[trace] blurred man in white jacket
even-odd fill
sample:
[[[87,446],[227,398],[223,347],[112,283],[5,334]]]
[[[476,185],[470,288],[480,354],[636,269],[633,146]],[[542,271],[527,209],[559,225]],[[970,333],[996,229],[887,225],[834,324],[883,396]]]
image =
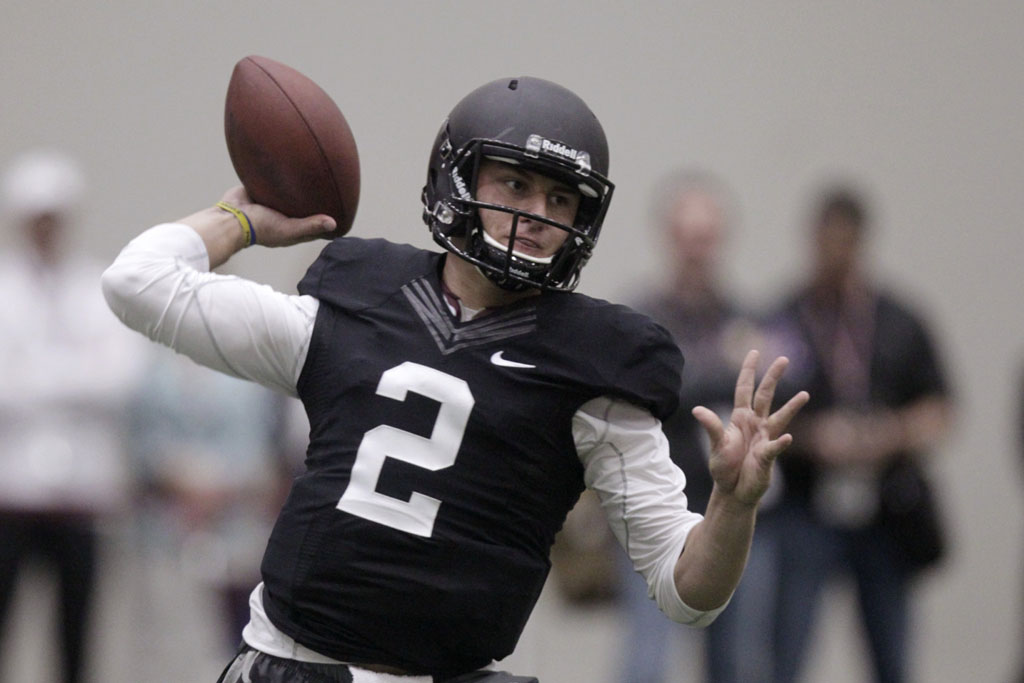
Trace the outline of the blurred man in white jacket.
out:
[[[120,420],[141,349],[106,307],[98,284],[101,268],[72,250],[67,238],[79,211],[84,189],[83,175],[75,162],[59,152],[36,150],[15,159],[2,178],[3,215],[17,245],[0,256],[0,513],[0,624],[7,618],[19,573],[30,557],[55,571],[58,587],[57,599],[62,681],[82,681],[87,627],[96,571],[97,547],[95,525],[100,516],[117,511],[126,501],[128,472],[122,452]],[[6,660],[10,649],[4,648],[0,654]]]

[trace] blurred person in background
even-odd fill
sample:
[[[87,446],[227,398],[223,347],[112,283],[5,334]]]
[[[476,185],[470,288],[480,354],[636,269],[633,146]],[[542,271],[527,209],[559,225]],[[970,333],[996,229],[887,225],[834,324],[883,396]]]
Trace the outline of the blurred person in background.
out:
[[[32,559],[56,575],[61,680],[68,682],[83,680],[98,553],[97,524],[105,517],[122,511],[128,494],[128,471],[123,449],[121,420],[142,347],[119,323],[106,306],[98,284],[102,268],[68,245],[68,232],[77,220],[85,187],[83,175],[76,161],[56,151],[32,150],[12,162],[1,181],[4,219],[16,233],[17,246],[0,256],[0,452],[0,621],[7,621],[20,570]],[[3,649],[0,659],[11,660],[10,648]]]
[[[856,190],[844,185],[823,192],[812,216],[810,238],[812,265],[809,280],[785,300],[771,324],[771,336],[791,361],[791,381],[812,394],[806,410],[794,424],[795,446],[779,461],[786,487],[772,522],[779,525],[780,553],[778,608],[776,626],[776,680],[789,682],[800,678],[826,580],[840,573],[855,581],[859,608],[870,649],[874,680],[889,683],[908,680],[907,659],[911,636],[910,611],[914,577],[939,560],[945,545],[921,460],[937,447],[948,429],[952,410],[947,380],[932,333],[912,307],[877,282],[866,266],[865,250],[872,225],[865,200]]]
[[[755,318],[736,301],[722,281],[723,248],[735,223],[736,202],[729,188],[718,178],[704,171],[684,169],[664,177],[655,192],[653,217],[669,266],[669,280],[634,303],[634,308],[650,316],[670,331],[685,356],[679,410],[664,422],[663,429],[670,442],[671,458],[686,474],[688,499],[693,510],[705,512],[713,483],[709,469],[710,445],[705,433],[690,411],[701,404],[726,417],[732,406],[734,386],[733,369],[742,359],[747,349],[760,347],[760,336]],[[625,559],[619,563],[622,605],[627,631],[623,644],[617,681],[628,683],[659,683],[675,680],[666,651],[671,639],[704,639],[706,679],[713,682],[770,680],[769,614],[772,597],[773,540],[770,533],[770,512],[780,480],[777,474],[761,505],[758,524],[744,575],[727,609],[704,632],[683,629],[664,619],[650,598],[646,586]]]
[[[294,439],[288,420],[292,418],[291,399],[259,385],[206,369],[183,357],[155,347],[142,382],[129,409],[132,457],[141,494],[137,522],[140,543],[154,581],[158,581],[164,566],[213,594],[205,599],[212,615],[222,616],[214,654],[221,657],[236,650],[249,617],[249,594],[259,579],[259,564],[273,523],[304,454],[306,432]]]

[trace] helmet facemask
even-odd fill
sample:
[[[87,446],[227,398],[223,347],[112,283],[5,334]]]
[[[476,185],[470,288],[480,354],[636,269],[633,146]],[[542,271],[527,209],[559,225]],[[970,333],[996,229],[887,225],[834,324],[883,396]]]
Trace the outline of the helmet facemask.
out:
[[[589,155],[546,140],[538,135],[531,135],[525,147],[490,139],[472,139],[459,150],[452,150],[446,135],[435,148],[442,159],[431,170],[435,201],[434,206],[428,206],[428,192],[424,193],[424,215],[438,244],[477,266],[484,275],[504,289],[515,291],[533,288],[570,292],[578,284],[581,269],[589,259],[596,244],[613,189],[611,182],[589,167]],[[558,180],[580,192],[580,202],[573,225],[569,225],[513,207],[480,201],[477,197],[477,183],[480,164],[486,158],[518,166]],[[561,247],[552,256],[541,258],[514,250],[516,236],[522,216],[569,233]],[[481,208],[512,215],[512,226],[507,245],[502,244],[486,233],[479,212]]]

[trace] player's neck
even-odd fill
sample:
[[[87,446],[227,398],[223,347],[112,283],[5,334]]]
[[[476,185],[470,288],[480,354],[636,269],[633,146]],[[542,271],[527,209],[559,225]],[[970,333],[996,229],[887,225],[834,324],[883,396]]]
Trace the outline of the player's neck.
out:
[[[537,295],[540,290],[530,290],[515,292],[500,288],[485,276],[472,264],[449,253],[445,260],[442,276],[445,285],[451,293],[461,301],[462,305],[472,309],[496,308],[508,305],[523,298]]]

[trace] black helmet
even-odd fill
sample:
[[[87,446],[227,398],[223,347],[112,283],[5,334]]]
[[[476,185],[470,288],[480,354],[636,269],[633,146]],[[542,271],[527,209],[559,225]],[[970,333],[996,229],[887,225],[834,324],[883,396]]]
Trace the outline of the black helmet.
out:
[[[570,291],[578,284],[580,272],[595,247],[613,191],[613,184],[607,179],[609,156],[605,134],[595,115],[577,95],[554,83],[537,78],[523,77],[497,80],[477,88],[458,103],[442,125],[431,152],[427,182],[423,191],[424,219],[438,244],[472,263],[500,287],[513,290],[536,288]],[[496,158],[557,179],[580,191],[581,199],[574,226],[563,224],[510,207],[482,203],[476,200],[477,172],[483,158]],[[568,231],[568,239],[551,258],[537,259],[513,251],[515,231],[520,215]],[[480,207],[505,211],[513,215],[513,231],[507,246],[485,236],[477,211]]]

